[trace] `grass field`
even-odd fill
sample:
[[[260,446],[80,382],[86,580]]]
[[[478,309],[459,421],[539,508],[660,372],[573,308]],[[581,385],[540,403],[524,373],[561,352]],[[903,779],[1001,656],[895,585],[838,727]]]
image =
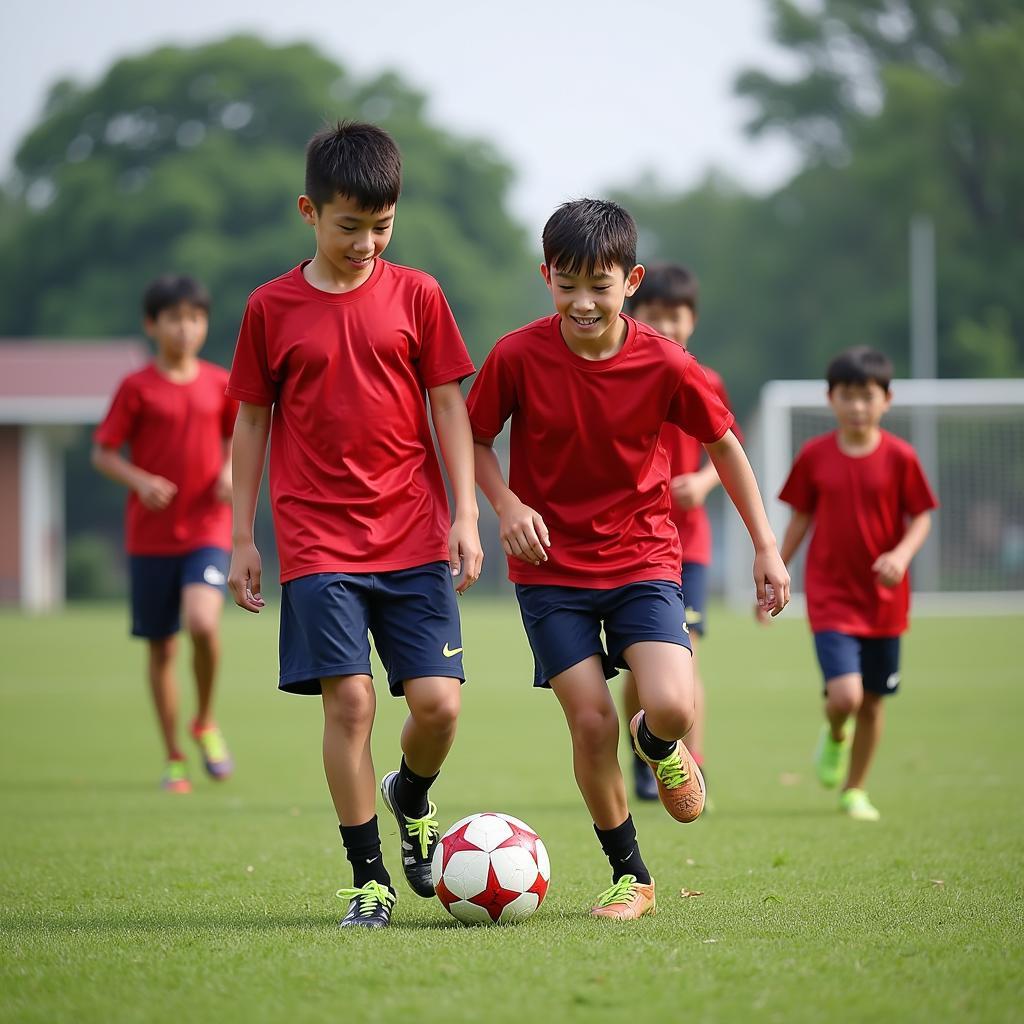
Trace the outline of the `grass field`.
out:
[[[818,683],[805,623],[795,618],[766,630],[718,611],[703,654],[711,691],[710,780],[717,810],[691,826],[674,825],[657,805],[634,807],[634,817],[659,889],[659,915],[623,927],[587,919],[589,900],[607,884],[608,871],[572,779],[567,734],[553,696],[530,690],[530,660],[513,605],[469,597],[463,604],[469,673],[459,738],[435,792],[444,824],[472,811],[496,809],[522,817],[543,835],[554,872],[547,900],[533,920],[513,928],[465,929],[402,886],[393,928],[381,933],[336,930],[343,906],[332,894],[349,880],[320,765],[320,702],[276,692],[276,620],[228,614],[220,718],[238,761],[237,778],[218,787],[200,777],[188,798],[160,793],[157,739],[141,679],[142,648],[126,639],[122,608],[83,608],[50,619],[0,615],[0,842],[3,855],[0,955],[0,1021],[414,1022],[447,1021],[1020,1021],[1024,1015],[1024,813],[1020,745],[1022,620],[919,620],[904,644],[904,692],[894,701],[870,793],[885,817],[877,826],[845,821],[813,780],[808,760],[818,726]],[[402,704],[382,696],[374,740],[379,773],[395,763]],[[398,874],[395,828],[382,818],[386,858]]]

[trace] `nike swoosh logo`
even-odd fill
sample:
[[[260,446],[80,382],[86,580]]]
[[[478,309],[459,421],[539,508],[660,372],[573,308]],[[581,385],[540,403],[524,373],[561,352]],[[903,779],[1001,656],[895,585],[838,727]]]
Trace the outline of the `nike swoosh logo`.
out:
[[[449,646],[446,641],[442,654],[447,658],[455,657],[458,654],[463,652],[463,647],[452,649]]]
[[[369,864],[375,863],[376,861],[380,859],[379,857],[375,857],[375,858],[366,859],[366,863]]]

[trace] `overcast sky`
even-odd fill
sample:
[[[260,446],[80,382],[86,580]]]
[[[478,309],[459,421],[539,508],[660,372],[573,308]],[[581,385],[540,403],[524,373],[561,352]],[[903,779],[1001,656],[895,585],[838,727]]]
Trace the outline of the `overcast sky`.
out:
[[[8,170],[16,143],[38,116],[48,87],[61,76],[92,84],[118,56],[143,52],[165,42],[195,43],[246,30],[275,42],[310,41],[359,75],[391,68],[428,95],[431,118],[455,132],[488,138],[519,171],[512,201],[518,215],[537,227],[558,202],[633,181],[643,170],[652,169],[669,185],[691,185],[713,164],[753,188],[766,189],[784,179],[793,167],[793,154],[783,142],[749,143],[741,134],[746,108],[730,94],[735,73],[750,65],[785,70],[790,64],[770,42],[765,0],[523,0],[513,2],[394,0],[283,3],[279,0],[189,0],[156,4],[133,1],[5,0],[0,15],[0,167]]]

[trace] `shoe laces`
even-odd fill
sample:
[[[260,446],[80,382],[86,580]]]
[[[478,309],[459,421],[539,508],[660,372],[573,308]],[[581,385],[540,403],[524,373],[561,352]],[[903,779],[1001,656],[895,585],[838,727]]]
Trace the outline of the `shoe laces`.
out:
[[[426,815],[419,818],[405,816],[405,827],[410,838],[418,842],[420,847],[421,859],[426,860],[431,842],[435,840],[439,834],[439,823],[436,819],[437,808],[433,802],[428,802],[428,810]]]
[[[170,782],[178,782],[187,780],[187,774],[186,761],[175,759],[168,761],[165,777],[165,781]]]
[[[631,874],[626,874],[621,877],[609,888],[600,894],[597,899],[597,906],[602,907],[620,903],[624,904],[629,902],[636,893],[637,877]]]
[[[689,777],[689,772],[684,766],[678,750],[655,764],[654,769],[658,778],[664,785],[666,789],[675,789],[687,781]]]
[[[343,888],[338,890],[336,894],[337,898],[348,901],[358,900],[358,915],[363,916],[368,916],[374,912],[378,906],[391,906],[396,900],[395,894],[386,886],[375,880],[371,880],[361,887]]]
[[[215,726],[211,726],[199,732],[197,737],[208,760],[212,762],[217,762],[227,760],[228,754],[225,740],[219,728]]]

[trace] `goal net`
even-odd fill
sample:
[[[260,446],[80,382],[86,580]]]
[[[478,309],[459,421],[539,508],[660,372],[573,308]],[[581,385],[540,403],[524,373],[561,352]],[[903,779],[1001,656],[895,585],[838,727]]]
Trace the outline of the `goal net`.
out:
[[[882,426],[913,444],[941,506],[933,518],[931,535],[911,567],[914,609],[921,612],[974,613],[1024,612],[1024,380],[897,380],[892,383],[894,402]],[[776,499],[796,454],[807,439],[835,428],[835,423],[826,399],[826,384],[818,381],[770,381],[763,389],[755,417],[746,431],[747,451],[761,487],[772,526],[781,544],[791,510]],[[751,546],[742,524],[730,505],[726,523],[725,574],[727,598],[736,607],[752,607]],[[790,567],[795,603],[802,604],[804,542],[801,553]]]

